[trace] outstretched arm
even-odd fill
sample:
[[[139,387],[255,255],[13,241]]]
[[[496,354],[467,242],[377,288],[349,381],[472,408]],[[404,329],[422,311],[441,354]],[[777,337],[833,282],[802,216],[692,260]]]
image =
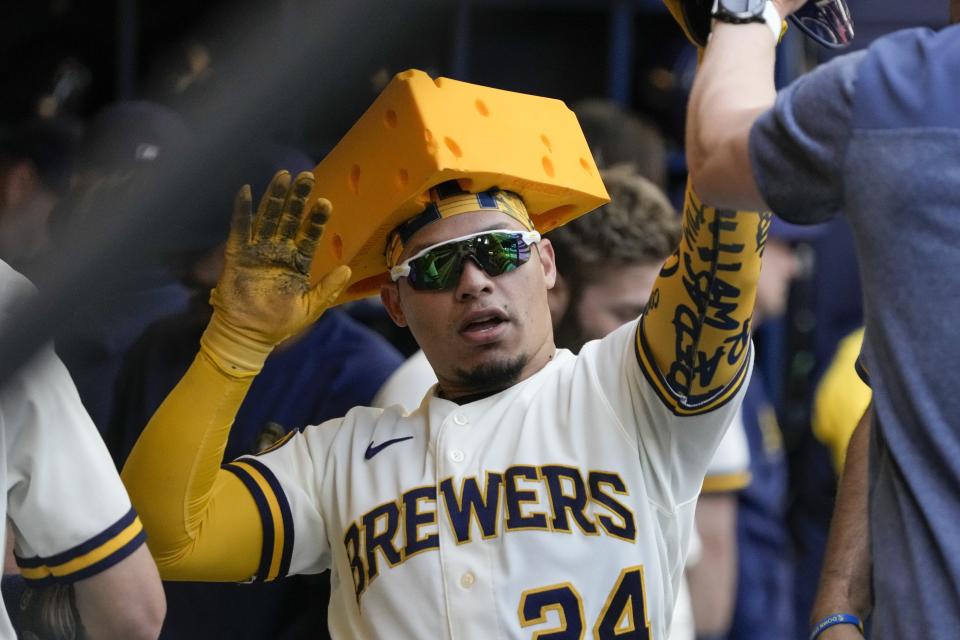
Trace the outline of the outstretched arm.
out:
[[[763,24],[731,24],[714,21],[710,40],[705,50],[691,93],[687,116],[686,153],[692,181],[701,197],[712,204],[725,207],[766,210],[770,209],[762,198],[751,167],[748,147],[750,130],[758,116],[773,106],[776,93],[774,82],[775,42],[769,29]],[[774,0],[773,4],[784,19],[803,5],[807,0]]]
[[[696,415],[718,407],[735,394],[747,377],[750,352],[751,320],[762,255],[770,222],[770,214],[719,209],[705,205],[698,198],[688,179],[679,249],[663,265],[637,333],[637,354],[645,374],[662,400],[676,415]]]
[[[276,344],[308,327],[335,300],[349,279],[350,269],[342,266],[327,275],[319,285],[310,288],[309,273],[313,252],[330,212],[330,203],[320,198],[308,212],[305,206],[315,181],[311,172],[301,173],[292,184],[287,171],[276,174],[254,216],[248,185],[240,191],[235,204],[223,275],[210,297],[215,312],[201,340],[201,348],[196,360],[150,421],[129,457],[121,475],[150,537],[150,548],[164,579],[240,581],[256,576],[265,579],[277,576],[273,547],[280,542],[262,532],[261,511],[244,482],[257,481],[220,468],[231,424],[253,379]]]

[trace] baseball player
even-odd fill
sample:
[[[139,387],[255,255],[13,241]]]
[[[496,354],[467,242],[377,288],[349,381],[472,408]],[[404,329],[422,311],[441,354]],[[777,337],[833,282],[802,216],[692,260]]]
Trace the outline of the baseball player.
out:
[[[626,321],[633,320],[647,302],[663,261],[678,247],[681,220],[657,185],[626,168],[603,171],[604,184],[611,197],[611,203],[548,234],[557,261],[557,284],[548,292],[556,346],[578,353],[586,342],[603,337]],[[732,614],[737,581],[736,516],[737,492],[750,484],[748,443],[742,420],[738,414],[725,434],[707,468],[691,534],[686,566],[687,575],[698,589],[697,613],[701,626],[727,624]],[[437,379],[422,351],[417,351],[388,379],[373,401],[373,406],[386,407],[396,404],[413,411]],[[693,606],[686,580],[680,580],[669,640],[692,640],[696,636]]]
[[[64,366],[49,346],[44,349],[0,390],[0,478],[4,478],[5,490],[0,493],[0,509],[5,513],[14,537],[14,553],[19,571],[28,586],[73,585],[76,606],[86,638],[157,638],[165,609],[159,576],[146,548],[143,528],[117,475],[111,459]],[[33,289],[27,280],[0,260],[0,317]],[[0,638],[15,637],[6,609],[0,606]],[[0,527],[0,548],[6,548],[7,527]],[[33,629],[45,637],[44,629]]]
[[[309,324],[340,296],[352,277],[349,266],[336,267],[310,288],[307,267],[332,207],[322,198],[309,207],[315,176],[278,173],[253,217],[247,188],[238,196],[224,274],[211,296],[215,311],[194,364],[152,419],[129,457],[123,476],[153,539],[152,550],[166,579],[247,581],[332,569],[330,628],[337,638],[666,638],[704,471],[740,401],[751,370],[750,317],[768,216],[706,208],[688,190],[681,247],[665,263],[644,316],[585,346],[578,356],[555,348],[546,293],[557,277],[552,245],[535,230],[537,191],[529,183],[504,173],[496,178],[517,191],[483,187],[479,172],[450,181],[439,175],[415,212],[388,234],[380,269],[391,274],[380,295],[394,322],[409,326],[440,381],[416,410],[354,408],[343,418],[295,432],[268,452],[220,465],[230,422],[248,387],[275,344]],[[364,157],[348,173],[354,193],[363,194],[360,168],[378,166]],[[586,145],[580,139],[572,166],[593,173]],[[370,108],[378,126],[392,129],[402,118]],[[545,134],[534,144],[560,155],[558,136]],[[448,129],[448,146],[457,158],[470,152]],[[486,98],[476,109],[486,119],[496,114]],[[584,212],[571,204],[560,210],[569,218]],[[542,167],[569,166],[556,157]],[[509,121],[503,126],[514,137],[519,129]]]

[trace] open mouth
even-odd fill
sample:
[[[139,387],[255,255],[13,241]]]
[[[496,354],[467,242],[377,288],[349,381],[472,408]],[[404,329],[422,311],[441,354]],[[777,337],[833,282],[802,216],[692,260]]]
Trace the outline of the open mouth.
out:
[[[475,331],[483,331],[498,326],[503,323],[503,320],[496,318],[490,318],[490,319],[472,322],[466,325],[463,330],[468,332]]]
[[[489,309],[472,312],[465,318],[461,325],[459,330],[462,335],[468,338],[475,339],[482,339],[488,337],[492,337],[500,332],[498,330],[505,325],[508,321],[506,314],[499,310],[495,309]]]

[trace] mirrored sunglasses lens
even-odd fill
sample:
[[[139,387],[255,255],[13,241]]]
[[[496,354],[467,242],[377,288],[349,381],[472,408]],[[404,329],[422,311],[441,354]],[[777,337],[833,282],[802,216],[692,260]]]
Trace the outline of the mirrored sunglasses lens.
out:
[[[489,234],[480,238],[476,250],[477,259],[485,271],[491,276],[497,276],[516,269],[529,259],[529,247],[518,234],[497,233],[499,234]]]
[[[469,256],[474,257],[481,268],[492,277],[514,270],[529,260],[530,248],[519,233],[490,233],[472,238],[439,246],[409,263],[410,272],[407,278],[411,287],[418,290],[442,290],[456,286],[461,274],[464,260]]]
[[[459,250],[458,243],[438,247],[428,252],[410,263],[410,273],[408,277],[408,282],[414,289],[425,290],[439,290],[453,286],[459,277],[462,265],[462,254]]]

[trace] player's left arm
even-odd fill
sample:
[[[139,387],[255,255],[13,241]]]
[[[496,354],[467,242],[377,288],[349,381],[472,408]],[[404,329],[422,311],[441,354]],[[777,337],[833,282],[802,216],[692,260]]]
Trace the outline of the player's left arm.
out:
[[[735,396],[747,379],[751,354],[751,321],[762,257],[771,218],[769,213],[717,209],[701,202],[688,180],[679,249],[664,263],[636,333],[636,353],[643,373],[659,397],[676,416],[687,416],[701,414],[719,407]]]
[[[758,114],[772,104],[776,94],[773,85],[774,40],[765,25],[715,25],[712,40],[702,56],[697,75],[699,103],[692,102],[688,116],[688,160],[690,171],[685,193],[680,247],[662,268],[636,335],[636,351],[643,373],[661,398],[675,415],[694,415],[713,410],[735,395],[748,376],[752,314],[763,253],[771,215],[751,210],[721,209],[706,203],[723,202],[752,209],[766,209],[751,172],[748,147],[749,131]],[[745,79],[758,69],[740,69],[741,48],[762,48],[760,42],[765,36],[767,53],[748,63],[769,72]],[[746,92],[739,103],[717,118],[707,118],[702,103],[724,102],[738,91]],[[683,14],[677,8],[684,0],[665,0],[675,17]],[[705,181],[703,167],[708,166]]]

